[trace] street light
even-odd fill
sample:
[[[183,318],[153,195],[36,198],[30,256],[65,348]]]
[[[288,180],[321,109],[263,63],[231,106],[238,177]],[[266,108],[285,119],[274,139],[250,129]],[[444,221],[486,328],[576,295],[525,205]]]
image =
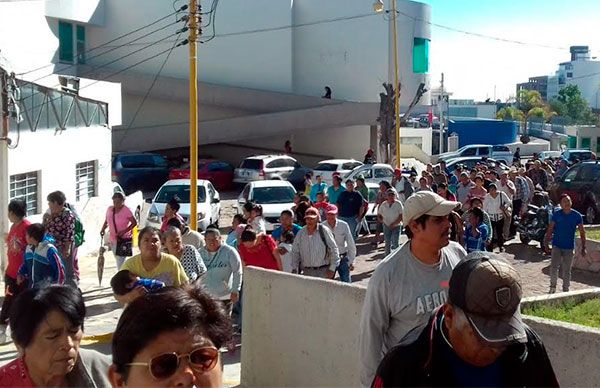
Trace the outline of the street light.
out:
[[[380,13],[384,11],[384,5],[383,0],[378,0],[374,3],[373,4],[373,8],[376,13]]]

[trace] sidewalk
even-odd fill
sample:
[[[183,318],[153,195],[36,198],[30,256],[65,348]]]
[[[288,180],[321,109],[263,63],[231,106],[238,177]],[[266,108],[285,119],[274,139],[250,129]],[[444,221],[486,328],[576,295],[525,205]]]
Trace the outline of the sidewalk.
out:
[[[97,256],[87,256],[80,258],[79,263],[81,275],[80,285],[86,305],[86,317],[84,327],[85,336],[82,342],[82,348],[94,349],[107,355],[111,355],[111,339],[119,318],[123,310],[119,304],[114,298],[110,286],[110,279],[116,272],[116,264],[112,253],[108,252],[105,255],[105,265],[102,286],[98,284],[97,267]],[[239,343],[237,350],[231,353],[225,351],[222,355],[224,366],[223,386],[228,387],[238,386],[240,382],[240,359],[241,351]],[[14,359],[17,355],[15,346],[11,343],[0,346],[0,365],[4,365]]]

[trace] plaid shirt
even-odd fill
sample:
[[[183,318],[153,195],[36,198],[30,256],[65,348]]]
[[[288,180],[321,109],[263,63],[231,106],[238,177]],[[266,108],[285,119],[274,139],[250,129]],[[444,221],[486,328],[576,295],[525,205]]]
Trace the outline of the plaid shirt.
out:
[[[527,198],[527,194],[529,190],[528,185],[524,178],[520,176],[516,176],[514,181],[516,190],[514,196],[513,195],[513,200],[522,200]]]

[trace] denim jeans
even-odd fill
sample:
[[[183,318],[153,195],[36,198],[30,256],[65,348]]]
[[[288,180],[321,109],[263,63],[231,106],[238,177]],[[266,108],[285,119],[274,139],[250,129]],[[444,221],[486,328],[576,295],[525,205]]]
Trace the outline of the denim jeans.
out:
[[[389,254],[394,249],[398,248],[401,228],[400,226],[396,226],[395,228],[391,228],[383,223],[383,230],[385,245],[385,255]]]
[[[349,266],[349,262],[348,258],[346,254],[340,256],[341,260],[340,259],[340,263],[337,268],[337,272],[339,273],[340,281],[343,282],[347,283],[351,283],[351,278]]]
[[[353,237],[354,241],[356,241],[357,236],[356,232],[358,223],[356,217],[343,217],[341,216],[338,218],[348,223],[351,232]]]

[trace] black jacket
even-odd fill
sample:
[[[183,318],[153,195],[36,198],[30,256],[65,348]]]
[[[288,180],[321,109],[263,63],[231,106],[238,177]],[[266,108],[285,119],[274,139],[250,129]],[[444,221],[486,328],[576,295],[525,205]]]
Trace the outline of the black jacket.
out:
[[[443,314],[439,309],[416,341],[410,344],[397,346],[390,350],[380,364],[372,386],[373,388],[410,386],[459,386],[442,354],[442,346],[447,346],[441,332],[440,318]],[[528,343],[510,345],[499,358],[502,379],[497,386],[512,387],[559,387],[558,382],[542,341],[532,329],[526,327]],[[439,322],[434,327],[434,321]]]

